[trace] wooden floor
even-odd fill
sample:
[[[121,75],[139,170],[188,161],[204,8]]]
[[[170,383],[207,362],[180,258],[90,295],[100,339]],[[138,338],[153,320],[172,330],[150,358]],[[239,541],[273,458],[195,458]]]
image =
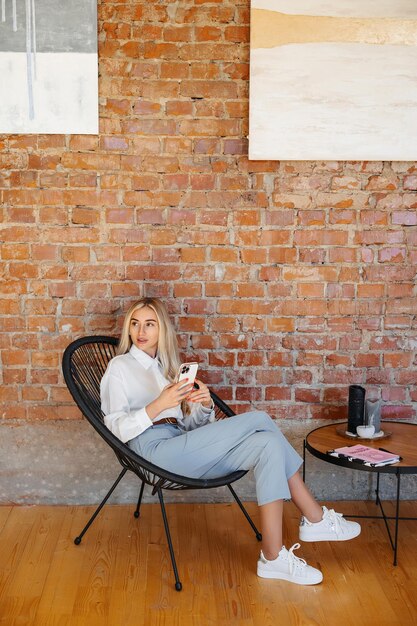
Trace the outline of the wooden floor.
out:
[[[167,506],[183,589],[180,593],[174,590],[171,567],[159,505],[143,505],[140,520],[134,519],[132,506],[106,506],[78,547],[73,544],[73,539],[93,509],[89,507],[36,506],[32,507],[0,507],[0,624],[7,626],[21,625],[40,626],[144,626],[153,625],[178,626],[234,625],[255,626],[290,625],[349,626],[417,625],[417,521],[403,521],[400,528],[399,566],[395,567],[383,522],[365,519],[361,536],[352,542],[304,544],[299,552],[312,564],[322,568],[324,580],[320,586],[301,587],[284,582],[263,580],[256,577],[256,562],[260,545],[235,504],[175,504]],[[286,504],[286,546],[292,545],[297,539],[298,516],[292,504]],[[342,512],[375,513],[373,503],[340,502],[334,507]],[[417,516],[417,502],[402,504],[402,516]],[[257,522],[256,505],[249,503],[248,508]]]

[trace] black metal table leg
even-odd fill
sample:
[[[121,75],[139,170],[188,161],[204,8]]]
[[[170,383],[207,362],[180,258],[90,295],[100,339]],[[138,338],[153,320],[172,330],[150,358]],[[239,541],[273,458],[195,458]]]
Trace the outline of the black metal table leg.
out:
[[[304,438],[303,443],[303,468],[302,472],[303,482],[305,482],[306,470],[306,441]]]
[[[396,505],[395,528],[394,551],[394,558],[393,565],[396,566],[397,564],[397,551],[398,543],[399,521],[399,517],[400,495],[400,480],[401,474],[397,471],[396,476],[397,474],[397,488]]]

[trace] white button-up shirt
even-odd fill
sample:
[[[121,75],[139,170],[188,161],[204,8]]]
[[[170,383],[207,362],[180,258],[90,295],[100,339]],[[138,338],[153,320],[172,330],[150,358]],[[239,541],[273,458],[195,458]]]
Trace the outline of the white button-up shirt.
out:
[[[157,398],[163,389],[169,382],[162,374],[159,361],[151,357],[146,353],[133,345],[128,353],[114,357],[109,363],[100,385],[101,401],[101,407],[105,416],[104,421],[106,425],[121,441],[126,442],[139,435],[153,424],[146,411],[146,406]],[[190,403],[190,414],[184,416],[180,406],[164,410],[156,417],[155,421],[168,417],[176,417],[179,425],[183,430],[190,430],[209,422],[215,421],[214,410],[201,405]]]

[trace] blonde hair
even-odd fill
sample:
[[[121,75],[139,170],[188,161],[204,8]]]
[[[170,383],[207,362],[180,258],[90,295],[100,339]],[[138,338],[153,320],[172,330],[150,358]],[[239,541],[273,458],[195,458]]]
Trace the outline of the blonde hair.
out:
[[[157,352],[157,356],[161,364],[163,376],[171,382],[174,382],[180,363],[178,343],[175,331],[168,314],[168,312],[163,302],[157,298],[152,298],[144,297],[133,303],[126,313],[117,350],[118,355],[127,353],[133,345],[130,336],[130,325],[133,313],[139,309],[146,307],[152,309],[156,316],[159,328],[159,332]]]

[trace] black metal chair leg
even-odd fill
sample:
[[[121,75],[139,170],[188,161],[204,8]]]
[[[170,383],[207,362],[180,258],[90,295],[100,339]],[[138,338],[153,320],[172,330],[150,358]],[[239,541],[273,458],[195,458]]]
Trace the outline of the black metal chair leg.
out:
[[[143,494],[145,483],[143,480],[142,482],[138,499],[137,505],[135,510],[134,515],[135,518],[139,518],[140,514],[140,508]]]
[[[78,546],[81,542],[82,538],[97,516],[117,486],[120,481],[126,473],[128,469],[124,468],[121,472],[116,480],[100,504],[84,528],[80,534],[74,539],[74,543]]]
[[[157,493],[159,498],[164,525],[169,548],[170,554],[176,582],[175,585],[175,589],[180,592],[182,588],[182,584],[180,581],[177,568],[175,556],[172,543],[166,512],[162,493],[162,489],[158,489]]]
[[[244,507],[236,493],[229,483],[228,487],[236,501],[246,518],[255,533],[255,535],[258,541],[262,541],[262,535],[258,530],[252,520],[248,513]]]

